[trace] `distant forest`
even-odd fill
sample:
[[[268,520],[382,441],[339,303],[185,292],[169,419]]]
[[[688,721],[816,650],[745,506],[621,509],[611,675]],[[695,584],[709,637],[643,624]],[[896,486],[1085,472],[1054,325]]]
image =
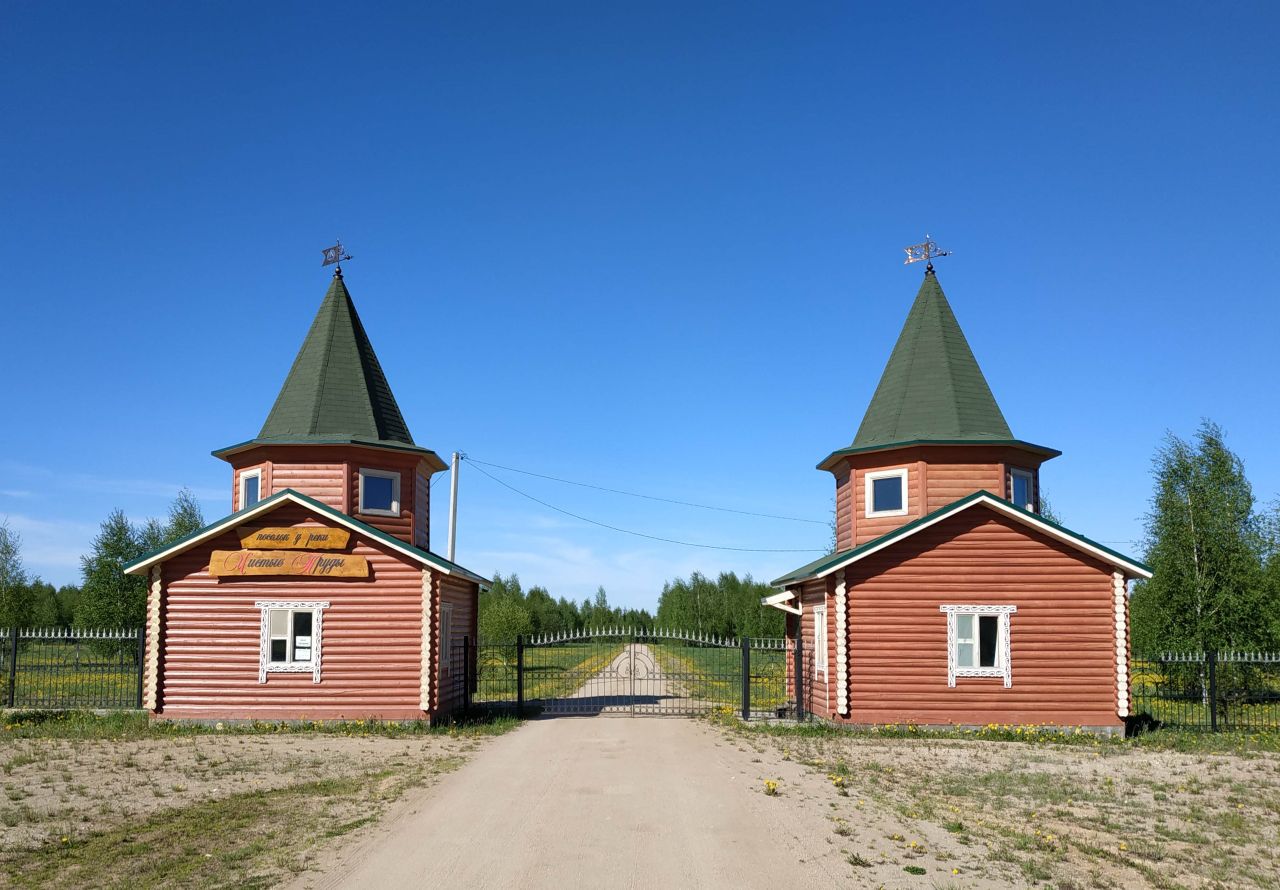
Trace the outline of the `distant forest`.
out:
[[[594,597],[579,603],[564,597],[556,598],[541,585],[524,590],[517,575],[496,576],[492,588],[480,594],[480,635],[483,640],[508,641],[519,635],[564,632],[603,627],[625,627],[644,631],[657,627],[729,636],[783,636],[784,628],[783,613],[760,604],[761,598],[773,591],[766,585],[728,571],[713,580],[695,571],[687,580],[678,578],[665,584],[660,594],[656,616],[644,609],[626,609],[610,606],[605,588],[599,587]]]

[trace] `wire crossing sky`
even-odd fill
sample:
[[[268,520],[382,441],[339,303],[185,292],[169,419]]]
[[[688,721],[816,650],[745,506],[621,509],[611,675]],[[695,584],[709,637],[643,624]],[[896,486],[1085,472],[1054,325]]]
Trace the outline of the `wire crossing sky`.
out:
[[[382,4],[361,8],[322,2],[298,4],[9,4],[0,38],[5,139],[0,141],[4,412],[0,424],[0,513],[23,537],[27,568],[56,583],[73,582],[100,522],[117,506],[136,521],[163,515],[180,486],[192,488],[210,521],[230,512],[231,470],[209,453],[259,431],[329,283],[320,251],[343,239],[345,280],[415,440],[442,455],[465,450],[503,463],[461,465],[457,561],[477,571],[510,573],[579,601],[603,584],[617,605],[652,607],[664,581],[696,571],[780,576],[828,545],[834,481],[814,465],[852,441],[919,285],[922,265],[904,266],[902,249],[931,235],[952,254],[936,261],[938,278],[1014,436],[1064,451],[1042,469],[1044,489],[1066,526],[1101,542],[1141,539],[1154,450],[1168,430],[1187,437],[1205,416],[1222,424],[1264,505],[1278,497],[1276,238],[1280,7],[1273,3],[917,4],[908,20],[895,8],[846,3]],[[445,549],[448,484],[433,486],[433,549]]]

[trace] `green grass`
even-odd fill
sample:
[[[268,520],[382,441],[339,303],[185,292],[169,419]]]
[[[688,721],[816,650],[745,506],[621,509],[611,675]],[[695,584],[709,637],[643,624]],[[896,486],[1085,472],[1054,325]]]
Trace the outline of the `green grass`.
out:
[[[274,722],[256,721],[217,724],[153,721],[142,711],[121,711],[99,714],[87,711],[14,710],[0,714],[0,746],[6,739],[29,738],[115,739],[161,738],[178,736],[211,735],[295,734],[304,733],[354,736],[373,735],[393,737],[440,734],[486,736],[500,734],[516,726],[518,721],[509,717],[480,718],[433,726],[425,721],[383,721],[379,720]]]
[[[1224,731],[1217,733],[1166,728],[1144,733],[1136,737],[1100,736],[1088,732],[1040,726],[1014,726],[994,725],[973,730],[961,729],[925,729],[911,725],[881,726],[869,728],[842,727],[816,721],[803,723],[744,723],[731,715],[715,714],[711,718],[737,732],[756,735],[803,738],[848,738],[857,734],[872,738],[905,738],[973,740],[1019,743],[1030,745],[1070,745],[1096,748],[1103,752],[1142,748],[1194,753],[1248,754],[1254,752],[1280,753],[1280,731]]]
[[[740,708],[742,699],[742,650],[737,647],[700,646],[678,641],[660,641],[648,643],[669,683],[679,688],[690,698],[734,709]],[[771,711],[788,702],[786,675],[786,651],[754,649],[750,652],[751,687],[750,695],[752,711]]]
[[[620,640],[604,642],[586,641],[543,646],[525,646],[524,651],[524,695],[526,702],[570,696],[623,651],[624,641]],[[481,644],[477,656],[478,669],[477,688],[472,697],[472,702],[514,702],[517,698],[517,657],[515,644],[501,646]]]
[[[14,701],[19,708],[83,708],[136,707],[139,670],[133,658],[137,643],[129,641],[70,644],[35,640],[19,643]],[[6,683],[8,666],[6,661],[2,678]]]
[[[376,819],[388,802],[435,774],[455,768],[462,760],[450,758],[430,762],[411,772],[385,770],[348,778],[318,780],[269,791],[251,791],[159,812],[140,822],[106,830],[82,832],[71,828],[37,849],[0,853],[0,872],[10,885],[23,887],[78,886],[144,888],[186,885],[208,887],[270,887],[306,869],[308,851],[320,843],[356,829]]]

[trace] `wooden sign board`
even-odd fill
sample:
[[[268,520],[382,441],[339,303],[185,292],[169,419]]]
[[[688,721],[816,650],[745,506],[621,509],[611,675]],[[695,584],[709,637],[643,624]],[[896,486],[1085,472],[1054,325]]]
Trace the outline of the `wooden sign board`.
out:
[[[216,577],[259,576],[264,575],[285,576],[363,578],[368,576],[369,570],[367,558],[358,555],[311,553],[282,550],[248,550],[232,551],[214,550],[210,560],[210,573]]]
[[[267,548],[306,550],[338,550],[346,547],[351,533],[345,529],[311,526],[288,528],[266,528],[243,531],[240,536],[241,546],[246,549]]]

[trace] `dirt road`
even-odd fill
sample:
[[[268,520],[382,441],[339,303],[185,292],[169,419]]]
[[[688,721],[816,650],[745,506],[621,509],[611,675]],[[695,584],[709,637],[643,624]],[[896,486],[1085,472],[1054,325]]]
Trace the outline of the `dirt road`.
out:
[[[296,887],[441,886],[551,888],[587,887],[690,888],[809,886],[836,880],[847,884],[850,870],[827,840],[831,828],[820,810],[798,812],[761,793],[760,767],[751,752],[702,722],[679,718],[605,716],[535,720],[487,746],[472,761],[390,815],[363,840],[322,854],[321,872],[302,875]]]

